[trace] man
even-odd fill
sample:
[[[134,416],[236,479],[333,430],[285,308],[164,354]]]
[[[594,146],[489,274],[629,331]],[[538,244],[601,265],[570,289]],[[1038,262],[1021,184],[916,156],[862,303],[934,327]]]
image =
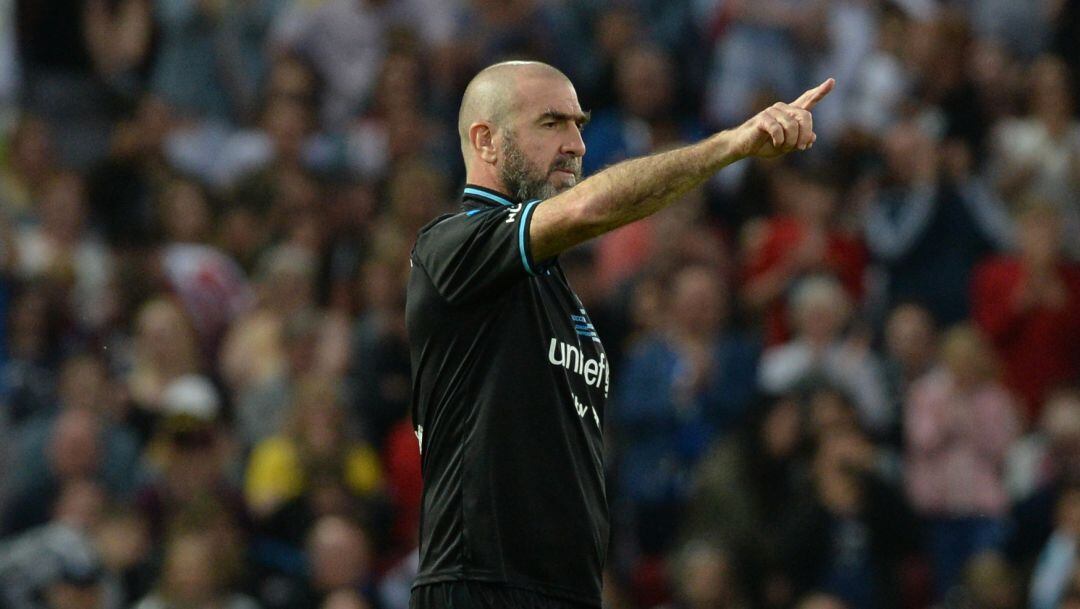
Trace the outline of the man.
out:
[[[484,69],[465,89],[458,124],[467,177],[461,212],[440,217],[421,230],[412,254],[406,309],[413,375],[413,421],[420,444],[424,485],[420,539],[420,567],[411,602],[413,608],[600,607],[602,568],[608,543],[608,519],[603,477],[602,424],[610,377],[609,362],[589,316],[566,281],[555,256],[577,244],[658,211],[731,162],[749,156],[773,157],[814,144],[810,109],[833,88],[831,78],[790,104],[776,103],[739,127],[683,148],[621,163],[581,182],[582,127],[588,119],[568,78],[553,67],[536,62],[505,62]]]

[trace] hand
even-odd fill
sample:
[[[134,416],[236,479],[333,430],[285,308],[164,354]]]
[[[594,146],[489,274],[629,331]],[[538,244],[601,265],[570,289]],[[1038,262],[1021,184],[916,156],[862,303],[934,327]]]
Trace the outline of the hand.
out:
[[[797,99],[789,104],[779,102],[757,114],[734,130],[734,152],[741,157],[754,156],[764,158],[773,158],[794,150],[808,150],[816,140],[810,110],[833,89],[836,80],[829,78],[818,86],[805,92]]]

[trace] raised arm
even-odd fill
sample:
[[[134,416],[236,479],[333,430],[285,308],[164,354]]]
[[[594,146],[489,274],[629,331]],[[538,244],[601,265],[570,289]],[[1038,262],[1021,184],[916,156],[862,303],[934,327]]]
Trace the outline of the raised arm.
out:
[[[789,104],[779,102],[764,110],[736,128],[720,132],[700,142],[670,151],[630,160],[614,165],[583,181],[578,185],[545,201],[535,208],[529,230],[533,259],[547,259],[587,240],[654,213],[672,203],[727,165],[746,157],[774,158],[794,150],[808,150],[815,140],[811,110],[834,86],[834,79],[828,79]]]

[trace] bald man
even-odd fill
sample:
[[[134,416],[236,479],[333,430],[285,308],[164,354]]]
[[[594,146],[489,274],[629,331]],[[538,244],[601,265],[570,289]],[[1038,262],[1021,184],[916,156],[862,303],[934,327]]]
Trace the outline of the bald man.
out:
[[[467,177],[460,212],[439,217],[420,231],[412,253],[406,308],[413,375],[412,417],[421,452],[424,483],[420,537],[420,569],[413,588],[411,608],[599,608],[609,525],[604,483],[602,432],[605,404],[610,388],[610,365],[595,327],[559,267],[557,255],[575,245],[660,210],[728,164],[747,156],[772,157],[813,146],[811,108],[833,88],[831,78],[790,104],[777,103],[740,126],[684,148],[623,162],[582,181],[581,162],[586,149],[580,132],[588,119],[568,78],[551,66],[533,62],[506,62],[484,69],[468,85],[462,102],[458,126]]]

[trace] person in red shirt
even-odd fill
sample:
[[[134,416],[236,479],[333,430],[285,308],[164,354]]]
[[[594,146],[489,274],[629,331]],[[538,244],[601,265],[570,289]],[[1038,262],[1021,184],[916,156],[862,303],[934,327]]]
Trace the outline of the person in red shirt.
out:
[[[976,268],[972,286],[973,317],[991,338],[1004,365],[1004,380],[1022,401],[1029,421],[1038,417],[1045,394],[1056,386],[1076,379],[1080,372],[1080,267],[1063,258],[1061,222],[1059,215],[1053,208],[1038,204],[1027,207],[1017,220],[1017,251],[1013,254],[991,258]]]
[[[787,309],[787,294],[798,279],[807,275],[824,273],[835,276],[855,303],[861,300],[867,255],[864,245],[858,237],[842,230],[834,223],[837,194],[835,187],[825,181],[807,174],[787,176],[785,169],[783,178],[774,182],[774,196],[781,213],[750,227],[744,233],[745,260],[742,299],[749,310],[764,314],[766,346],[775,346],[790,338]]]

